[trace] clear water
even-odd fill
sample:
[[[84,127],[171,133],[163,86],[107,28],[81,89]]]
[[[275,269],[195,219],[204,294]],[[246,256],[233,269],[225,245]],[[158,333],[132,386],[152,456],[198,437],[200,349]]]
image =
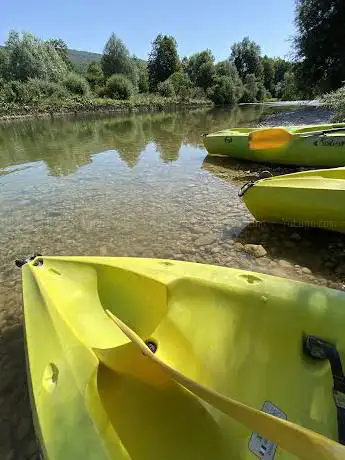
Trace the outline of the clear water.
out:
[[[237,194],[239,185],[255,175],[257,165],[236,163],[208,158],[202,143],[201,134],[233,126],[257,125],[269,115],[277,123],[278,108],[265,109],[258,105],[230,110],[202,110],[180,113],[162,113],[47,120],[20,121],[0,124],[0,415],[0,431],[5,432],[3,446],[0,438],[0,456],[13,452],[13,458],[34,458],[35,446],[26,387],[21,320],[20,271],[13,266],[14,259],[37,251],[46,255],[93,255],[173,258],[256,270],[341,288],[345,266],[344,240],[342,236],[314,230],[298,230],[299,237],[291,236],[297,230],[267,225],[257,226]],[[266,256],[257,258],[243,250],[246,243],[262,244],[267,252]]]

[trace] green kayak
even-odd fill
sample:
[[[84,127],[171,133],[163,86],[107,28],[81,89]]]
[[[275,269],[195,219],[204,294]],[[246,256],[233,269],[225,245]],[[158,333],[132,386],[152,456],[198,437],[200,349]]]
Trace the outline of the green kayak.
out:
[[[209,134],[203,135],[203,142],[209,154],[214,155],[224,155],[243,160],[249,160],[258,162],[310,166],[327,166],[332,167],[345,165],[345,123],[332,124],[300,126],[265,128],[236,128],[224,130]]]

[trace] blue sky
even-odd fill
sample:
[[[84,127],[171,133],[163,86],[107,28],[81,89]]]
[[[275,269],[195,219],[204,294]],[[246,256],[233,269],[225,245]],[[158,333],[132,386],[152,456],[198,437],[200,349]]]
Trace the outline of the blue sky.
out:
[[[8,0],[2,7],[0,18],[0,43],[4,42],[10,29],[31,32],[43,39],[54,38],[62,38],[70,48],[98,52],[102,52],[105,43],[111,32],[115,32],[126,44],[131,52],[145,59],[149,51],[151,42],[158,33],[173,35],[178,43],[178,50],[181,57],[208,48],[212,50],[218,61],[229,56],[231,44],[247,35],[261,45],[263,54],[285,57],[289,54],[291,47],[289,40],[294,33],[294,0],[219,0],[213,1],[199,0],[148,0],[144,1],[78,0]]]

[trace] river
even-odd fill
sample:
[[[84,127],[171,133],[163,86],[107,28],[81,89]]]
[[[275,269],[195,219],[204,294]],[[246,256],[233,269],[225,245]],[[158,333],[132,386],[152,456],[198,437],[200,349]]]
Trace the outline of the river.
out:
[[[23,339],[20,271],[14,267],[14,259],[37,252],[47,255],[94,255],[172,258],[249,269],[342,289],[345,275],[345,238],[341,235],[321,230],[293,228],[274,225],[257,225],[237,195],[239,186],[268,166],[209,158],[202,144],[201,134],[231,126],[315,123],[329,121],[332,114],[322,107],[265,107],[259,104],[228,110],[196,110],[192,112],[139,114],[133,115],[21,121],[0,124],[0,238],[1,246],[0,269],[0,459],[37,458],[26,384]],[[288,172],[295,169],[270,167],[273,174]]]

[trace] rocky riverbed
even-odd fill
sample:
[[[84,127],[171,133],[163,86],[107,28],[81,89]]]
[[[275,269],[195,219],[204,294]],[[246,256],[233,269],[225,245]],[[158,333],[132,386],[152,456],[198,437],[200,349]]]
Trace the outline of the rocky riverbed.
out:
[[[339,289],[345,289],[345,236],[321,230],[255,223],[238,195],[238,188],[268,168],[262,164],[241,163],[207,157],[200,140],[202,132],[220,129],[230,125],[252,123],[264,125],[328,122],[333,114],[324,108],[306,107],[277,113],[253,112],[206,112],[182,115],[136,116],[117,120],[56,122],[51,124],[22,126],[16,130],[7,127],[2,158],[9,158],[0,168],[0,184],[2,188],[0,218],[3,223],[0,238],[2,253],[0,264],[0,460],[34,459],[38,456],[27,389],[23,335],[20,270],[13,265],[14,259],[38,251],[44,254],[124,256],[169,258],[234,267],[281,276]],[[286,173],[297,169],[269,166],[273,174]]]

